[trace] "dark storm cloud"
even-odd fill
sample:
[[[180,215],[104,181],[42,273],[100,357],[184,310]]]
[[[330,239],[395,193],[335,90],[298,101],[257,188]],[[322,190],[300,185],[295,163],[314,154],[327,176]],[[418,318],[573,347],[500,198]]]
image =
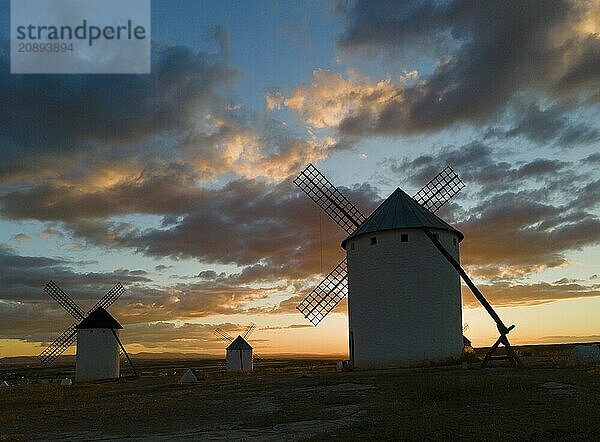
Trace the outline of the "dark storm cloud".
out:
[[[287,180],[276,184],[254,180],[233,180],[220,189],[198,189],[178,210],[183,214],[176,224],[163,228],[140,229],[130,224],[88,220],[75,220],[67,222],[66,226],[74,236],[97,245],[134,248],[138,252],[155,257],[196,258],[205,263],[235,264],[246,267],[238,278],[244,281],[270,279],[283,275],[293,279],[302,277],[315,272],[319,265],[321,241],[325,250],[325,264],[332,264],[341,259],[339,243],[344,237],[343,232],[332,222],[327,219],[323,222],[322,238],[319,233],[319,210],[309,198],[295,190],[294,184]],[[377,200],[376,191],[367,185],[350,189],[340,189],[362,210],[369,214]],[[165,196],[165,206],[177,208],[176,198]],[[160,201],[155,201],[152,193],[146,198],[152,200],[156,210],[168,211],[167,207],[160,207]],[[173,192],[179,192],[179,188],[173,188]],[[136,204],[145,204],[139,200]]]
[[[78,186],[41,185],[0,195],[0,211],[5,218],[18,220],[25,219],[59,222],[77,239],[101,246],[132,248],[147,255],[156,257],[195,258],[203,261],[249,266],[260,262],[261,266],[246,269],[244,274],[261,279],[260,273],[299,275],[314,271],[319,260],[319,209],[288,180],[273,184],[263,180],[232,180],[222,187],[213,189],[196,186],[197,173],[189,167],[179,164],[170,164],[160,171],[144,172],[138,176],[95,191],[81,192]],[[328,219],[324,223],[323,239],[326,263],[332,263],[338,256],[330,250],[340,251],[339,244],[344,234]],[[131,223],[112,221],[109,217],[132,213],[164,215],[160,228],[141,229]],[[351,189],[341,189],[359,208],[368,213],[378,199],[374,188],[365,185]]]
[[[517,112],[518,120],[514,126],[504,133],[505,137],[523,136],[530,140],[541,144],[555,142],[559,146],[568,147],[580,144],[588,144],[600,140],[600,130],[591,127],[582,123],[575,123],[567,119],[564,114],[564,109],[557,107],[551,107],[543,110],[533,104]]]
[[[71,291],[74,298],[86,301],[98,299],[115,284],[120,281],[125,285],[150,281],[143,270],[136,270],[118,269],[112,272],[92,272],[80,273],[73,269],[81,263],[59,258],[50,258],[35,256],[22,256],[7,248],[0,248],[0,266],[2,270],[0,277],[0,300],[39,301],[44,301],[52,302],[43,289],[47,282],[52,279],[60,285],[65,291]]]
[[[463,244],[462,250],[465,264],[476,267],[482,274],[505,276],[522,276],[543,268],[560,266],[568,263],[565,253],[600,244],[600,220],[593,215],[577,213],[570,217],[572,207],[540,203],[535,196],[526,192],[514,193],[507,192],[499,194],[486,200],[479,206],[472,209],[473,215],[456,225],[465,235],[466,239]]]
[[[525,162],[511,162],[497,158],[503,153],[482,142],[473,142],[459,147],[450,146],[442,148],[430,154],[421,155],[413,159],[386,159],[380,164],[386,169],[390,170],[396,177],[403,178],[408,177],[410,184],[416,187],[420,187],[424,185],[444,167],[449,164],[456,170],[465,182],[479,185],[481,193],[485,195],[501,190],[513,190],[520,187],[527,180],[548,184],[549,181],[556,180],[562,183],[576,181],[576,177],[569,167],[571,163],[555,159],[540,158]],[[471,194],[476,190],[470,187],[466,190]]]
[[[588,209],[594,209],[600,205],[600,179],[589,183],[583,187],[577,190],[577,191],[573,196],[575,197],[571,204],[571,206],[575,208]]]
[[[8,53],[0,54],[0,102],[4,103],[0,121],[0,138],[4,152],[0,176],[13,180],[59,168],[65,169],[94,154],[98,154],[97,149],[104,150],[102,155],[118,158],[121,154],[110,149],[111,144],[132,144],[157,134],[184,130],[192,126],[199,110],[221,105],[216,90],[236,79],[237,73],[225,63],[221,55],[195,52],[188,47],[155,48],[151,75],[100,75],[10,75]],[[24,161],[29,164],[24,169]]]
[[[346,29],[339,41],[340,47],[347,51],[362,51],[387,54],[392,57],[417,54],[433,58],[438,63],[432,74],[398,90],[398,99],[391,100],[376,111],[371,108],[359,109],[339,124],[341,132],[351,134],[419,132],[440,129],[456,123],[467,122],[478,125],[500,114],[518,94],[535,94],[554,100],[576,95],[586,101],[600,88],[600,38],[583,30],[582,24],[589,14],[595,14],[592,2],[551,1],[547,2],[517,0],[500,2],[458,1],[365,1],[356,2],[344,10]],[[572,143],[598,134],[579,135],[577,129],[564,140]]]
[[[459,147],[445,147],[430,155],[422,155],[412,159],[395,160],[390,158],[382,163],[383,168],[389,170],[396,179],[407,179],[409,184],[416,187],[423,185],[437,171],[449,163],[458,171],[467,186],[451,204],[438,213],[466,234],[461,249],[463,263],[479,276],[492,280],[519,278],[544,268],[567,265],[566,253],[600,244],[600,221],[593,211],[598,204],[600,187],[599,181],[591,181],[588,175],[573,163],[544,158],[512,163],[503,160],[503,152],[495,152],[486,144],[475,142]],[[479,201],[473,206],[463,205],[462,195],[466,195]]]
[[[48,182],[12,192],[7,191],[0,198],[0,212],[3,217],[10,219],[31,219],[68,222],[79,219],[94,219],[129,213],[164,214],[178,214],[187,212],[194,202],[201,203],[203,191],[195,185],[198,175],[191,167],[180,163],[167,163],[160,169],[143,170],[140,174],[121,181],[113,185],[92,191],[83,191],[78,185],[58,184]]]
[[[596,152],[598,153],[591,154],[585,158],[581,160],[581,163],[585,165],[588,164],[600,164],[600,153]]]
[[[196,276],[199,278],[207,280],[214,280],[217,278],[218,274],[213,270],[205,270],[207,271],[202,271]]]

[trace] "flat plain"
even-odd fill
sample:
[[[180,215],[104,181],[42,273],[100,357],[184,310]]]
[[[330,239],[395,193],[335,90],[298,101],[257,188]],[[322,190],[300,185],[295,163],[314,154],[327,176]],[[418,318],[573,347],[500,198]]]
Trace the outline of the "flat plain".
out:
[[[600,367],[572,368],[565,365],[570,346],[520,347],[527,369],[514,369],[497,363],[493,368],[480,369],[478,363],[455,366],[337,372],[335,359],[269,359],[259,362],[251,373],[229,373],[224,371],[221,360],[201,359],[169,360],[137,360],[140,379],[123,379],[114,382],[62,385],[39,383],[74,375],[72,364],[47,369],[26,364],[0,364],[0,382],[6,378],[14,386],[0,388],[0,440],[144,440],[173,440],[184,439],[207,440],[361,440],[378,438],[384,440],[600,440]],[[179,378],[189,367],[196,371],[200,380],[193,384],[178,384]]]

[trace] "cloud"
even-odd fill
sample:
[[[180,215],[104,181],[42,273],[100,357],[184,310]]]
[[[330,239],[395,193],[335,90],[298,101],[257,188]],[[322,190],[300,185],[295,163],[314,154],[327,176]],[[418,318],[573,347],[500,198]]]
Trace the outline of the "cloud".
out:
[[[155,268],[156,271],[161,272],[170,269],[174,267],[173,265],[169,265],[159,264],[160,265],[156,265]]]
[[[600,244],[600,219],[588,214],[569,215],[569,208],[538,203],[533,195],[522,192],[518,194],[506,193],[488,199],[472,211],[473,215],[456,225],[466,236],[462,249],[465,265],[473,267],[475,271],[488,276],[523,276],[542,269],[562,266],[568,263],[565,253]]]
[[[547,343],[551,344],[556,343],[596,343],[600,341],[600,335],[585,335],[581,336],[565,335],[557,335],[553,336],[544,336],[536,339],[535,341],[539,343]]]
[[[158,322],[156,323],[147,323],[133,324],[127,327],[123,332],[123,338],[127,343],[127,345],[137,344],[142,345],[147,348],[163,348],[176,349],[176,351],[188,351],[198,352],[199,347],[205,352],[214,353],[212,354],[224,352],[226,345],[223,340],[216,335],[214,330],[218,328],[232,332],[241,328],[239,325],[229,323],[217,324],[209,324],[187,323],[177,325],[167,322]]]
[[[117,82],[111,75],[71,75],[67,76],[47,75],[10,75],[6,53],[0,60],[0,98],[5,105],[0,121],[3,128],[2,141],[6,147],[0,174],[4,180],[51,174],[52,170],[77,169],[77,162],[85,162],[101,157],[103,166],[124,156],[114,145],[128,145],[137,152],[142,147],[134,145],[155,135],[187,130],[195,125],[199,114],[221,105],[217,90],[220,86],[233,82],[238,74],[227,66],[219,54],[196,53],[185,46],[154,48],[153,75],[121,76]],[[24,158],[32,158],[28,168],[20,167]]]
[[[219,328],[234,336],[246,327],[239,324],[229,323],[213,324],[191,323],[175,324],[171,322],[160,321],[149,323],[124,323],[125,327],[121,334],[122,340],[129,346],[137,344],[149,348],[166,348],[177,351],[192,351],[197,352],[200,347],[204,352],[220,353],[226,346],[223,340],[216,335],[214,329]],[[0,324],[0,337],[11,339],[18,339],[30,342],[39,342],[46,346],[62,330],[45,319],[48,312],[39,304],[10,303],[10,304],[0,302],[0,311],[6,321]],[[113,312],[118,318],[121,323],[123,319]],[[65,323],[65,328],[69,325]]]
[[[295,88],[289,97],[283,101],[284,105],[301,115],[305,121],[313,127],[318,128],[336,127],[347,118],[356,112],[371,113],[375,112],[398,95],[398,84],[393,84],[390,79],[374,82],[367,78],[354,75],[347,79],[343,78],[341,74],[329,71],[317,69],[313,73],[312,83],[308,86]],[[416,73],[405,74],[398,82],[402,84],[408,79],[416,75]]]
[[[38,342],[48,340],[75,321],[64,309],[44,292],[43,287],[51,278],[85,310],[90,308],[119,280],[127,288],[122,297],[109,308],[122,324],[141,324],[158,321],[208,317],[216,315],[265,314],[282,314],[271,300],[273,296],[294,295],[296,291],[306,287],[301,284],[293,284],[284,280],[273,281],[269,284],[257,285],[254,277],[248,277],[247,271],[229,275],[219,274],[215,279],[191,283],[179,283],[166,287],[158,287],[153,284],[146,271],[120,268],[110,272],[78,272],[72,268],[80,263],[64,259],[16,255],[11,249],[1,248],[0,253],[0,266],[7,271],[0,274],[0,315],[3,319],[0,323],[0,338],[20,338]]]
[[[187,214],[179,224],[169,229],[151,229],[143,231],[125,232],[121,239],[122,243],[151,256],[193,257],[205,262],[250,266],[243,271],[244,277],[256,280],[267,277],[272,278],[284,275],[289,278],[298,279],[318,272],[321,242],[325,250],[325,265],[331,265],[340,259],[339,243],[345,236],[333,222],[326,221],[323,226],[322,237],[319,232],[319,209],[305,196],[297,192],[288,180],[274,186],[254,181],[232,181],[221,189],[214,191],[198,206],[204,209]],[[373,209],[376,198],[374,188],[365,187],[341,190],[363,210]]]
[[[63,191],[78,193],[84,198],[90,193],[159,174],[166,168],[188,168],[188,187],[212,181],[227,173],[248,178],[261,177],[274,180],[287,178],[307,162],[325,159],[336,145],[332,138],[298,135],[286,125],[266,115],[249,110],[233,96],[230,87],[239,78],[239,73],[229,65],[227,31],[220,26],[214,33],[221,49],[216,53],[197,52],[186,46],[154,45],[152,74],[139,76],[121,76],[117,82],[111,75],[30,76],[9,74],[8,52],[0,53],[0,100],[6,105],[0,119],[0,142],[4,147],[0,175],[3,186],[52,196]]]
[[[30,236],[24,233],[19,233],[11,236],[11,240],[17,241],[20,242],[25,242],[30,240],[31,238]]]
[[[279,330],[292,329],[303,328],[307,328],[314,327],[310,324],[290,324],[292,325],[282,326],[269,326],[261,327],[260,330]]]
[[[532,141],[542,144],[554,142],[559,146],[568,147],[580,144],[590,144],[600,140],[600,130],[594,128],[582,123],[576,123],[568,120],[564,115],[565,110],[555,106],[542,109],[536,104],[532,104],[517,112],[518,120],[513,127],[503,133],[505,137],[523,136]]]
[[[472,194],[477,190],[483,197],[499,191],[507,191],[522,187],[526,184],[538,185],[543,184],[552,188],[566,186],[565,190],[574,184],[580,184],[569,162],[556,159],[538,158],[528,161],[509,161],[510,152],[492,148],[490,145],[477,141],[460,146],[445,146],[435,150],[429,154],[423,154],[411,159],[386,158],[380,163],[383,170],[388,170],[393,174],[394,178],[407,179],[410,185],[420,187],[424,185],[444,167],[449,164],[460,174],[461,179],[469,184],[468,188],[464,191]]]
[[[196,276],[199,278],[207,280],[216,280],[218,276],[220,278],[221,278],[225,277],[225,273],[223,272],[219,274],[213,270],[204,270],[206,271],[202,271]]]
[[[275,278],[281,275],[295,279],[318,272],[320,258],[319,209],[288,180],[276,184],[255,180],[232,180],[220,188],[207,189],[195,186],[186,169],[165,170],[166,176],[149,175],[131,182],[125,182],[102,191],[83,195],[75,189],[34,188],[27,191],[18,191],[0,198],[0,206],[5,217],[16,219],[37,219],[41,221],[61,221],[75,239],[99,246],[129,248],[152,257],[195,258],[206,263],[234,264],[244,266],[260,265],[245,270],[245,275],[258,279],[265,275]],[[339,243],[345,236],[333,222],[325,221],[322,234],[326,263],[333,265],[341,258]],[[155,228],[141,229],[131,223],[105,219],[108,217],[128,213],[170,214],[170,222]],[[371,211],[378,199],[375,188],[365,186],[342,190],[361,210]]]
[[[266,91],[264,95],[266,108],[270,111],[279,110],[284,103],[285,98],[282,91],[277,88],[273,88],[270,90]]]
[[[60,258],[18,255],[12,249],[0,248],[0,266],[4,270],[0,276],[0,299],[9,300],[51,301],[42,289],[51,278],[67,291],[75,288],[73,297],[86,301],[94,300],[94,302],[120,280],[125,285],[151,281],[145,276],[145,272],[137,270],[118,269],[113,272],[95,272],[79,273],[73,270],[71,266],[83,264],[82,263]]]
[[[513,284],[505,282],[504,283],[484,284],[478,284],[478,287],[490,303],[496,307],[509,307],[545,304],[560,300],[600,296],[600,286],[596,285],[592,286],[588,286],[575,283],[552,283],[542,282],[527,284]],[[473,308],[480,307],[480,304],[467,288],[463,286],[463,305],[467,308]]]
[[[393,134],[409,134],[440,130],[462,122],[479,126],[501,116],[525,95],[569,107],[592,104],[600,84],[600,43],[598,19],[600,13],[592,2],[563,0],[549,4],[532,1],[510,1],[499,3],[468,1],[356,1],[341,11],[346,27],[338,43],[340,48],[350,54],[382,54],[391,59],[399,58],[409,70],[420,66],[435,65],[431,73],[423,72],[418,76],[411,74],[411,82],[369,81],[347,78],[333,72],[315,71],[311,86],[295,89],[284,104],[300,113],[307,122],[315,127],[334,127],[344,136]],[[550,137],[569,145],[598,139],[598,131],[581,124],[570,126],[559,116],[553,113],[559,108],[551,105],[549,113],[538,115],[525,109],[520,123],[512,131],[538,140]],[[559,121],[562,128],[542,127],[541,119]],[[537,127],[529,129],[525,123],[537,119]]]
[[[599,182],[590,180],[589,175],[573,163],[553,159],[537,158],[527,161],[509,162],[506,154],[478,141],[458,147],[446,146],[431,154],[421,155],[411,159],[386,159],[381,163],[382,169],[416,187],[425,184],[434,173],[449,163],[458,171],[466,186],[460,195],[438,213],[466,234],[461,248],[462,262],[472,274],[491,280],[521,278],[543,269],[559,267],[568,264],[567,253],[600,244],[600,221],[593,211],[598,203]]]
[[[60,231],[54,228],[49,227],[41,231],[36,234],[39,238],[46,240],[53,236],[63,238],[64,234]]]

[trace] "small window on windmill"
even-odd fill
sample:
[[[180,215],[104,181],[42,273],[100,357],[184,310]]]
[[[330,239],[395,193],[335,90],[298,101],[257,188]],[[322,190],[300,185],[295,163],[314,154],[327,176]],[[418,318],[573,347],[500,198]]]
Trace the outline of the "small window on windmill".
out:
[[[408,234],[401,234],[400,238],[400,242],[408,242]]]
[[[351,243],[351,250],[355,250],[355,244],[353,243]]]
[[[376,245],[377,243],[377,238],[375,237],[371,237],[370,240],[371,245]]]

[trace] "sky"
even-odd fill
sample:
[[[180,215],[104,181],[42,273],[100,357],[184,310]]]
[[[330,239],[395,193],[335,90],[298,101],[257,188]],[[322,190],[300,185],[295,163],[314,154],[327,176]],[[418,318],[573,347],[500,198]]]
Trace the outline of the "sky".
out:
[[[411,195],[449,163],[467,186],[437,213],[466,235],[461,245],[461,263],[507,324],[517,324],[510,337],[513,343],[600,342],[600,4],[593,1],[296,1],[203,1],[152,1],[152,73],[148,75],[10,75],[8,38],[9,1],[0,3],[0,356],[35,355],[72,323],[67,313],[42,291],[47,281],[52,279],[86,309],[120,280],[127,291],[109,310],[125,327],[121,335],[130,352],[224,353],[225,343],[214,334],[215,327],[235,336],[253,321],[258,325],[250,340],[258,354],[347,354],[347,321],[345,300],[316,328],[309,324],[294,308],[345,255],[340,246],[345,234],[293,185],[292,179],[311,161],[366,215],[398,186]],[[490,346],[498,335],[493,322],[463,286],[463,321],[474,346]]]

